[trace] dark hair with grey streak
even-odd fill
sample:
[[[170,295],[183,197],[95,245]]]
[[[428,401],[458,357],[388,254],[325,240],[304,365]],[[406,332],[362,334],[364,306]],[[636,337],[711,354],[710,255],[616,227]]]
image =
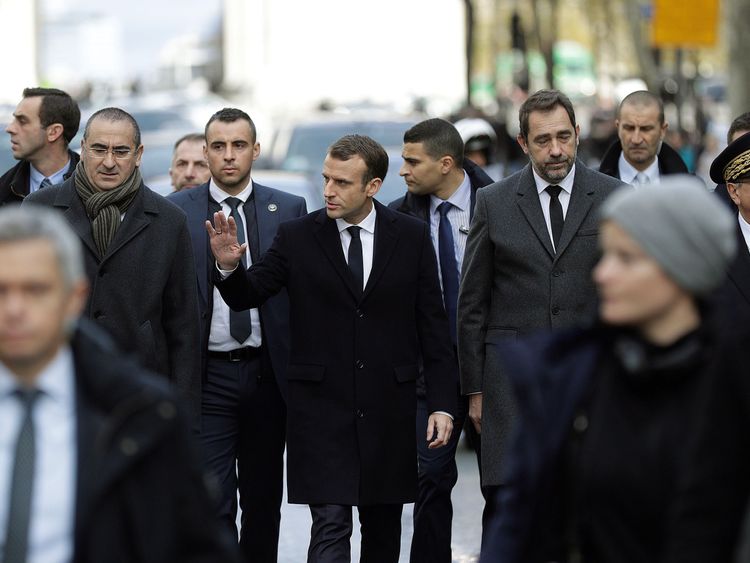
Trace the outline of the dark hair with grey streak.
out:
[[[443,119],[437,118],[431,118],[418,123],[405,132],[403,139],[403,143],[422,143],[424,150],[433,160],[437,160],[446,155],[452,157],[458,168],[463,165],[464,143],[459,133],[453,124]]]
[[[522,105],[519,111],[520,134],[524,139],[528,139],[529,125],[529,117],[532,112],[536,111],[546,113],[553,111],[558,106],[563,107],[568,115],[574,130],[576,126],[576,120],[574,110],[570,99],[564,94],[556,90],[539,90],[527,98]]]
[[[214,121],[218,121],[226,123],[231,123],[241,119],[247,121],[250,127],[251,133],[251,139],[254,144],[257,139],[257,132],[256,127],[253,121],[247,113],[237,108],[223,108],[212,115],[206,124],[204,133],[207,140],[208,136],[208,131],[209,127]]]
[[[79,107],[69,94],[59,89],[51,88],[32,87],[23,89],[23,98],[42,97],[39,112],[40,124],[45,128],[55,123],[60,123],[63,127],[63,137],[67,146],[77,133],[79,128],[81,116]]]
[[[58,261],[63,279],[66,288],[70,288],[75,283],[85,278],[85,274],[81,244],[78,237],[59,213],[45,207],[32,204],[28,206],[11,205],[0,208],[0,245],[17,242],[39,239],[47,240],[53,247],[55,255]]]
[[[133,139],[136,150],[141,144],[141,134],[139,126],[133,116],[121,108],[109,107],[96,111],[88,120],[84,129],[83,139],[86,140],[90,129],[91,123],[98,119],[104,120],[112,122],[125,121],[130,123],[134,130],[134,135]]]
[[[389,159],[386,151],[380,144],[368,136],[354,134],[342,137],[330,146],[327,153],[333,158],[339,160],[346,161],[355,156],[359,156],[364,160],[366,167],[362,181],[364,186],[373,179],[378,178],[384,181],[388,169]]]
[[[727,136],[727,144],[731,144],[733,136],[739,131],[750,132],[750,112],[745,112],[733,120],[728,131]]]
[[[184,142],[200,142],[205,144],[206,140],[205,135],[201,133],[191,133],[184,135],[178,139],[175,143],[173,148],[173,152],[176,151],[180,144]]]
[[[658,119],[660,125],[663,125],[665,121],[664,108],[664,104],[660,97],[646,90],[639,90],[629,94],[623,99],[618,107],[616,114],[616,118],[619,119],[620,117],[622,107],[626,105],[647,106],[656,106],[659,112]]]

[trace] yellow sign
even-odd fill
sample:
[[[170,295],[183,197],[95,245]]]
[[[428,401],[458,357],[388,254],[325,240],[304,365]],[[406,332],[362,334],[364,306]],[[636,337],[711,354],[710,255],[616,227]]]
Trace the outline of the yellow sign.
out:
[[[653,0],[653,15],[652,40],[654,47],[710,47],[716,45],[719,16],[719,0]]]

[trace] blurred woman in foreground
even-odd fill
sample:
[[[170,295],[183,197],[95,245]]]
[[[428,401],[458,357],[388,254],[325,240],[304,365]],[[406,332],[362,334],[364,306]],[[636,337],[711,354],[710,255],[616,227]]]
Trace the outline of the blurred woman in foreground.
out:
[[[602,207],[600,236],[602,257],[593,274],[600,295],[599,319],[591,329],[543,335],[507,345],[502,351],[517,397],[520,419],[506,465],[506,484],[500,491],[498,516],[491,525],[481,562],[627,562],[678,561],[697,538],[686,537],[676,512],[696,454],[692,445],[714,383],[741,369],[740,331],[718,320],[706,297],[721,284],[736,246],[732,217],[693,177],[673,177],[647,189],[617,191]],[[687,523],[695,525],[698,508],[694,505]],[[735,528],[722,537],[734,537]]]

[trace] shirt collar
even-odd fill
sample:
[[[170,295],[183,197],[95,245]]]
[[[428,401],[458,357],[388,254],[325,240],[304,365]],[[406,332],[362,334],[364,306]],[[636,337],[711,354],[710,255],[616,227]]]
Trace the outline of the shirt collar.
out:
[[[741,213],[738,213],[738,218],[740,229],[746,244],[746,245],[750,251],[750,225],[744,218]]]
[[[351,226],[356,226],[360,227],[365,231],[374,235],[376,219],[376,212],[374,202],[373,203],[372,208],[369,214],[358,224],[354,225],[341,218],[336,219],[336,223],[339,233]]]
[[[538,194],[541,194],[550,185],[558,185],[568,194],[572,194],[575,172],[575,163],[574,163],[568,175],[561,181],[556,184],[552,184],[541,178],[532,165],[532,170]]]
[[[625,159],[624,155],[621,151],[618,163],[618,167],[621,180],[626,183],[632,184],[636,176],[640,171],[636,169]],[[657,156],[649,167],[640,173],[646,176],[647,182],[654,183],[659,180],[658,155]]]
[[[445,201],[447,201],[462,211],[469,209],[471,204],[471,187],[469,178],[464,170],[464,176],[462,182],[456,190],[447,200],[443,200],[434,195],[430,195],[430,210],[433,215],[437,211],[437,207]]]
[[[30,162],[30,177],[31,181],[40,186],[44,178],[48,178],[52,185],[62,182],[65,174],[71,165],[70,158],[61,169],[48,176],[46,176],[36,169]]]
[[[42,371],[35,385],[37,389],[43,392],[45,396],[53,399],[56,403],[74,405],[74,367],[72,354],[70,346],[66,345],[61,348],[53,359]],[[0,362],[0,398],[5,397],[19,387],[16,378],[4,364]]]
[[[212,177],[209,181],[209,193],[213,200],[220,204],[226,199],[230,197],[235,197],[241,200],[244,205],[252,193],[253,189],[253,184],[252,180],[249,181],[247,186],[238,194],[234,196],[227,193],[217,186]]]

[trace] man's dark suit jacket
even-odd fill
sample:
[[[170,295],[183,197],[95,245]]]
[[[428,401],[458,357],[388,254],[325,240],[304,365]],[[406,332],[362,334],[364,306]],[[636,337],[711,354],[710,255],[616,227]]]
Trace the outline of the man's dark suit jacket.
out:
[[[215,563],[236,561],[234,542],[225,541],[217,524],[212,518],[213,511],[200,462],[189,432],[184,415],[167,386],[134,362],[118,355],[107,335],[89,322],[82,320],[71,344],[75,367],[78,456],[74,543],[74,563],[120,562],[163,563]]]
[[[661,176],[673,174],[689,174],[689,171],[681,156],[670,146],[666,143],[662,143],[661,148],[657,156],[659,172]],[[619,158],[623,148],[619,139],[610,146],[602,159],[599,169],[600,172],[615,178],[620,179],[619,172]]]
[[[3,174],[0,178],[0,206],[10,203],[20,203],[29,194],[30,162],[22,160]],[[67,172],[63,175],[65,181],[73,174],[80,159],[79,154],[71,150],[67,150],[70,160],[70,165]]]
[[[198,417],[200,402],[200,329],[194,260],[185,214],[178,208],[142,184],[104,257],[100,257],[92,235],[91,222],[75,189],[74,176],[60,185],[40,190],[26,197],[23,204],[50,206],[60,211],[82,241],[85,266],[91,289],[85,315],[107,329],[120,349],[135,356],[147,369],[168,376],[189,404],[188,408]]]
[[[416,445],[413,432],[416,422],[416,383],[420,353],[423,360],[429,412],[444,411],[455,414],[455,363],[437,275],[436,258],[425,222],[395,212],[374,201],[377,214],[372,269],[364,292],[356,287],[345,260],[336,223],[322,210],[280,225],[276,239],[261,261],[246,272],[238,269],[217,285],[227,303],[236,310],[252,308],[286,287],[290,298],[291,354],[287,372],[288,384],[287,458],[289,499],[290,503],[360,505],[413,502],[416,490]]]
[[[213,213],[221,210],[221,206],[209,198],[209,183],[171,194],[166,198],[181,208],[188,217],[188,227],[194,251],[195,269],[197,273],[201,322],[201,350],[206,352],[213,310],[213,297],[215,261],[211,252],[205,221],[213,219]],[[306,204],[303,198],[254,183],[253,188],[259,244],[259,254],[261,258],[271,245],[280,223],[306,214]],[[286,398],[286,367],[289,355],[289,310],[287,292],[283,290],[271,298],[261,307],[260,316],[263,335],[263,344],[268,348],[274,373],[282,396]]]

